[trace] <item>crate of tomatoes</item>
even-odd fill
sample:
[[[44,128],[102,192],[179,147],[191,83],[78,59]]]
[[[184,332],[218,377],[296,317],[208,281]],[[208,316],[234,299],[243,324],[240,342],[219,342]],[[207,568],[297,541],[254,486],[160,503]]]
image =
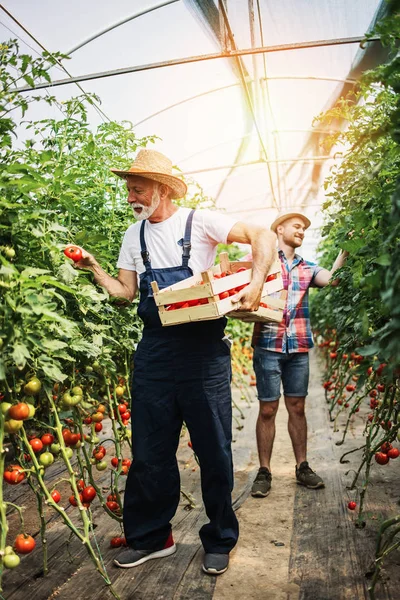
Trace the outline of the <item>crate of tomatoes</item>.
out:
[[[152,283],[154,298],[158,307],[160,319],[163,326],[168,326],[190,322],[215,319],[226,316],[252,322],[257,321],[265,322],[270,321],[280,322],[283,317],[283,310],[285,306],[287,293],[283,289],[280,262],[278,258],[273,263],[265,282],[259,309],[255,312],[239,311],[240,303],[232,304],[231,297],[250,284],[252,262],[230,262],[227,253],[220,253],[220,263],[204,272],[192,276],[160,291],[156,282]],[[270,295],[281,291],[280,297]]]

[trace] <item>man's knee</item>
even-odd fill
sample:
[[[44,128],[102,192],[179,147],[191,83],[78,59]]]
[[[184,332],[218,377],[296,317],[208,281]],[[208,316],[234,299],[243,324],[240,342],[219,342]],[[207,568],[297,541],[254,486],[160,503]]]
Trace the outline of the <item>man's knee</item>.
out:
[[[301,418],[305,416],[305,397],[285,397],[286,406],[290,416]]]
[[[266,402],[265,400],[264,402],[260,402],[260,407],[259,414],[260,418],[264,421],[269,421],[275,419],[276,414],[278,409],[278,401]]]

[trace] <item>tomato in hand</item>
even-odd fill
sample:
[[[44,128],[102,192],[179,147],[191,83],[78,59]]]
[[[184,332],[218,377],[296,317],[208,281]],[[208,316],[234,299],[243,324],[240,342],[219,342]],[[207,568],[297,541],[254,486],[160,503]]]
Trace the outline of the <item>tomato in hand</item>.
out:
[[[69,246],[64,249],[64,254],[75,262],[79,262],[82,258],[82,252],[80,248],[76,246]]]

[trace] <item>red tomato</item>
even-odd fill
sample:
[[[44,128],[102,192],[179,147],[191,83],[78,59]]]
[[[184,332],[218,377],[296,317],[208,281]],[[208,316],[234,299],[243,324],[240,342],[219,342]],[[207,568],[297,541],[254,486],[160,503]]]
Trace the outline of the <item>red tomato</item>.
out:
[[[117,498],[118,497],[114,494],[109,494],[107,497],[107,501],[110,502],[116,502]]]
[[[90,425],[92,423],[92,419],[89,415],[89,417],[86,417],[83,421],[86,425]]]
[[[108,501],[107,500],[106,505],[109,509],[111,512],[115,512],[119,511],[120,508],[118,503],[114,501]]]
[[[377,452],[375,455],[375,460],[378,464],[383,465],[387,464],[389,461],[389,456],[386,454],[382,452]]]
[[[268,282],[277,278],[277,274],[271,274],[267,276],[266,281],[267,282]]]
[[[104,446],[101,445],[94,448],[93,453],[93,457],[97,460],[102,460],[104,457],[106,453],[106,448],[105,450]]]
[[[376,389],[372,389],[369,393],[369,396],[372,398],[376,398],[378,394],[377,390]]]
[[[77,500],[74,495],[72,495],[69,497],[69,501],[71,505],[75,507],[79,505],[78,504]],[[82,503],[83,497],[82,499],[82,495],[80,492],[79,497],[79,498]]]
[[[4,471],[3,478],[6,482],[12,485],[16,485],[25,479],[25,474],[22,467],[19,465],[9,465]]]
[[[195,300],[189,300],[188,303],[189,307],[193,307],[199,305],[200,301],[197,299],[193,299]]]
[[[85,487],[85,483],[83,479],[81,479],[77,481],[76,485],[79,492],[82,492]]]
[[[392,448],[387,452],[388,456],[390,459],[394,459],[400,456],[400,452],[398,448]]]
[[[183,309],[189,308],[189,304],[188,302],[184,302],[181,307]]]
[[[357,506],[356,502],[352,501],[351,500],[348,504],[348,509],[353,511],[354,510],[355,510]]]
[[[131,460],[129,459],[123,459],[122,461],[122,465],[127,466],[129,468],[131,464]]]
[[[61,495],[57,490],[53,490],[50,494],[55,503],[59,503],[61,499]]]
[[[121,546],[122,545],[121,542],[122,538],[120,537],[112,537],[110,541],[110,547],[113,548],[117,548]]]
[[[76,262],[80,261],[82,258],[82,253],[81,249],[75,246],[68,246],[68,247],[64,249],[64,255]]]
[[[393,448],[392,444],[388,442],[384,442],[381,446],[381,452],[388,454],[389,450],[391,450]]]
[[[43,445],[46,446],[50,445],[54,442],[54,438],[55,439],[53,435],[49,433],[46,433],[42,435],[41,440]]]
[[[94,426],[95,432],[101,432],[103,428],[103,427],[102,423],[95,423],[95,428]]]
[[[346,389],[348,392],[352,392],[355,391],[356,387],[357,386],[348,384],[347,386],[346,384]]]
[[[378,384],[377,386],[377,390],[380,392],[384,392],[385,388],[385,385],[383,384]]]
[[[246,267],[242,266],[244,267],[239,267],[241,268],[237,269],[236,273],[238,273],[243,272],[247,270]]]
[[[203,298],[199,299],[199,305],[203,305],[208,304],[208,298]]]
[[[219,294],[219,299],[221,300],[225,299],[229,297],[229,293],[228,291],[224,291]]]
[[[27,554],[31,552],[35,547],[35,541],[32,536],[24,534],[18,534],[14,542],[14,547],[16,551],[20,554]]]
[[[333,360],[337,358],[337,352],[331,352],[330,354],[330,358]]]
[[[119,461],[117,457],[113,457],[111,460],[111,465],[115,468],[119,467],[118,466],[118,463]]]
[[[89,503],[93,501],[93,500],[96,496],[96,491],[94,487],[92,486],[88,486],[83,489],[82,493],[82,497],[84,502]]]
[[[126,412],[126,408],[125,404],[119,404],[118,406],[118,410],[121,415]]]
[[[34,438],[29,442],[35,454],[40,452],[43,448],[43,444],[41,440],[38,438]]]
[[[8,409],[8,414],[7,416],[12,419],[19,420],[25,420],[29,415],[29,405],[23,402],[21,402],[17,404],[12,406]]]

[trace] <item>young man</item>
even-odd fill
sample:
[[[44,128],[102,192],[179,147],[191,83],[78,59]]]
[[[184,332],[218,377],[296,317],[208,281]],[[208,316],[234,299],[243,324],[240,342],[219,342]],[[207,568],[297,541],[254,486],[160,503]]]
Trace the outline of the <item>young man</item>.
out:
[[[139,152],[129,171],[112,170],[117,175],[127,180],[128,200],[136,220],[125,233],[118,261],[119,275],[114,279],[104,271],[93,256],[83,250],[83,259],[76,266],[92,270],[96,281],[112,295],[133,300],[139,287],[140,297],[138,313],[144,324],[142,338],[135,353],[132,392],[132,429],[133,461],[127,480],[124,498],[124,529],[129,548],[118,555],[114,561],[117,566],[125,568],[134,567],[151,559],[166,557],[176,551],[170,523],[180,501],[180,480],[176,457],[182,423],[186,422],[194,449],[200,461],[203,499],[209,522],[200,529],[200,536],[205,552],[203,571],[212,575],[223,573],[228,567],[230,551],[238,540],[238,524],[231,502],[233,479],[231,444],[232,434],[230,349],[224,340],[225,318],[162,328],[150,283],[157,280],[160,290],[214,265],[217,243],[251,243],[254,259],[251,283],[231,300],[241,302],[243,310],[257,311],[265,278],[274,257],[276,236],[265,228],[244,224],[214,211],[179,208],[172,200],[186,195],[186,184],[172,173],[172,161],[158,152],[146,149]]]
[[[260,467],[252,488],[252,495],[256,497],[265,497],[270,493],[272,478],[270,463],[275,433],[275,419],[279,404],[281,381],[283,386],[285,404],[288,412],[288,429],[296,460],[295,472],[297,483],[312,489],[324,487],[323,479],[311,469],[307,461],[307,424],[305,414],[305,399],[308,392],[309,370],[309,359],[308,352],[313,346],[309,315],[308,300],[309,287],[326,287],[331,280],[333,273],[344,264],[348,252],[340,252],[331,270],[324,269],[311,262],[305,260],[295,253],[296,248],[301,246],[307,229],[311,224],[308,218],[300,213],[287,213],[278,217],[271,226],[272,231],[277,233],[284,289],[289,293],[282,323],[255,324],[252,342],[254,349],[253,363],[256,376],[258,398],[260,403],[256,431]]]

